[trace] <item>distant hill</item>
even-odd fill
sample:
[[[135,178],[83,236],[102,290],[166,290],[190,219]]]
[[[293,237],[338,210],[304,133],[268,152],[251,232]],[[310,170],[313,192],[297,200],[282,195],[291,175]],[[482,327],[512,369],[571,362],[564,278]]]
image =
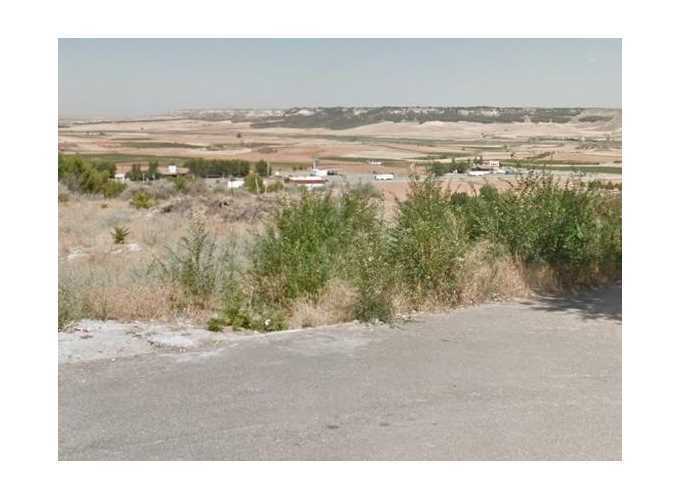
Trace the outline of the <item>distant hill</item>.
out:
[[[508,107],[393,107],[312,107],[264,110],[244,109],[222,110],[187,110],[177,114],[183,118],[213,121],[230,120],[234,122],[251,122],[254,128],[279,127],[345,129],[387,121],[394,122],[417,122],[421,123],[433,121],[451,122],[500,123],[527,122],[542,123],[557,123],[578,122],[586,124],[594,122],[620,124],[621,109]]]

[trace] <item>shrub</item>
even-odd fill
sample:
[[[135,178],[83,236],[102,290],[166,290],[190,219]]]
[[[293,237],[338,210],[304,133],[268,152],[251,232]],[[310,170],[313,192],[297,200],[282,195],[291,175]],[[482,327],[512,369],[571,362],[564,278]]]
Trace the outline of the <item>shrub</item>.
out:
[[[70,197],[69,193],[65,192],[61,192],[59,193],[58,194],[58,202],[61,203],[66,203],[70,201]]]
[[[145,176],[144,172],[142,172],[140,164],[133,164],[130,171],[126,174],[126,176],[129,180],[134,181],[139,181],[144,180]]]
[[[126,189],[126,185],[120,182],[109,180],[107,180],[103,185],[101,189],[102,194],[107,198],[114,198],[120,195]]]
[[[116,169],[115,165],[111,162],[92,162],[84,160],[78,156],[67,156],[59,155],[58,160],[58,177],[59,181],[64,183],[70,191],[91,194],[95,194],[102,193],[106,195],[113,192],[110,179],[114,176]]]
[[[451,165],[440,162],[432,162],[427,166],[427,170],[430,175],[437,177],[442,176],[452,171],[451,169]]]
[[[455,165],[455,171],[460,174],[464,174],[465,173],[470,169],[470,164],[471,163],[462,161],[460,162],[456,162]]]
[[[58,287],[58,330],[62,330],[75,321],[82,318],[82,311],[78,301],[70,286],[62,280],[60,275],[60,279]]]
[[[616,211],[617,201],[599,192],[599,188],[570,180],[564,185],[550,175],[531,175],[521,179],[507,191],[499,193],[495,190],[483,188],[478,196],[469,200],[458,212],[464,218],[469,236],[475,240],[483,239],[506,246],[511,253],[527,263],[544,263],[553,266],[565,282],[575,283],[591,281],[603,269],[614,269],[620,261],[620,234],[621,222],[620,211]]]
[[[155,203],[154,197],[147,192],[142,190],[135,192],[130,202],[132,206],[138,209],[148,209],[152,207]]]
[[[249,193],[259,194],[264,192],[265,188],[263,179],[256,173],[249,173],[245,178],[245,188]]]
[[[158,170],[159,164],[158,160],[151,160],[149,163],[147,173],[149,179],[154,180],[158,179],[159,178],[159,174]]]
[[[176,192],[183,194],[198,195],[203,194],[207,191],[207,187],[203,179],[178,176],[173,179],[173,184]]]
[[[236,330],[243,329],[247,329],[259,331],[272,331],[283,330],[287,328],[286,313],[282,309],[267,307],[260,303],[254,307],[230,308],[225,310],[224,319],[222,320],[225,325],[229,325]]]
[[[188,181],[186,177],[180,176],[178,176],[173,179],[173,183],[175,190],[179,193],[186,193],[188,190]]]
[[[182,295],[181,307],[187,303],[205,306],[216,290],[220,263],[216,254],[216,244],[215,240],[205,227],[205,223],[200,216],[194,216],[188,234],[181,239],[177,248],[167,248],[167,255],[165,260],[156,259],[155,263],[165,281],[179,289]]]
[[[455,207],[464,207],[467,202],[469,198],[468,194],[464,192],[453,192],[450,197],[450,203]]]
[[[399,203],[396,226],[392,229],[391,254],[399,279],[415,300],[433,299],[438,302],[455,303],[457,284],[457,275],[466,246],[466,239],[462,226],[456,218],[450,204],[450,194],[430,175],[422,182],[411,181],[410,188],[407,199]]]
[[[318,298],[319,293],[333,276],[344,277],[351,272],[351,266],[346,265],[359,235],[364,232],[368,233],[378,230],[379,224],[378,213],[379,206],[361,193],[348,191],[334,198],[330,193],[303,192],[299,199],[288,201],[276,216],[273,222],[254,245],[252,272],[257,292],[268,304],[287,305],[298,297]]]
[[[357,291],[357,295],[352,312],[354,318],[363,321],[377,320],[387,322],[391,320],[393,316],[392,292],[394,283],[392,269],[385,232],[381,230],[361,234],[355,242],[350,263],[351,267],[350,278]]]
[[[215,332],[219,332],[223,330],[226,325],[226,323],[223,318],[219,317],[213,317],[215,318],[211,318],[208,322],[207,329],[210,331]]]
[[[124,244],[129,233],[129,229],[123,226],[115,226],[113,229],[111,234],[113,239],[114,244]]]
[[[255,165],[255,173],[261,177],[267,177],[271,175],[271,169],[268,162],[267,162],[263,160],[259,160]]]

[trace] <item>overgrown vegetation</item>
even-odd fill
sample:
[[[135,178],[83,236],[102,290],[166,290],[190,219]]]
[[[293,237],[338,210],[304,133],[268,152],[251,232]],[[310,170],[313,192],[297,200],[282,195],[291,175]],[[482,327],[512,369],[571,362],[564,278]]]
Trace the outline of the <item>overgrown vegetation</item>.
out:
[[[254,194],[259,194],[265,192],[265,185],[263,180],[261,176],[257,173],[254,172],[247,175],[244,180],[244,186],[247,191]]]
[[[506,247],[512,254],[526,263],[547,264],[560,274],[562,281],[569,285],[591,283],[595,280],[620,272],[621,258],[621,212],[620,197],[602,193],[597,185],[583,183],[572,179],[563,184],[549,175],[535,176],[531,175],[518,180],[513,188],[501,193],[489,186],[482,187],[478,196],[460,200],[452,201],[460,218],[464,221],[468,236],[472,240],[486,240]]]
[[[64,184],[70,191],[87,194],[103,194],[107,197],[114,197],[119,195],[125,188],[125,186],[113,180],[116,171],[116,167],[114,163],[110,161],[88,161],[78,156],[64,155],[58,155],[58,178],[59,182]]]
[[[390,252],[395,270],[404,288],[414,301],[420,302],[430,300],[445,304],[455,304],[459,271],[467,244],[463,221],[457,216],[450,203],[450,194],[431,176],[420,182],[411,182],[409,197],[399,205],[397,221],[391,231]]]
[[[450,163],[437,162],[433,162],[426,166],[429,174],[438,177],[442,176],[448,173],[466,173],[471,167],[471,160],[464,160],[456,161],[455,157],[452,157]]]
[[[164,259],[156,259],[155,264],[164,280],[180,293],[173,298],[182,306],[191,305],[205,308],[218,287],[218,277],[224,256],[219,260],[216,250],[216,241],[207,230],[200,214],[193,217],[188,234],[181,238],[177,248],[166,247],[167,252]]]
[[[488,185],[471,195],[451,192],[434,176],[411,182],[407,198],[396,206],[394,217],[385,218],[381,193],[372,185],[358,185],[339,192],[308,192],[255,196],[244,193],[228,202],[247,198],[275,211],[264,228],[253,235],[247,246],[212,231],[204,215],[194,215],[187,234],[158,254],[146,273],[138,273],[131,282],[151,298],[144,280],[156,282],[170,307],[178,313],[201,311],[212,316],[209,326],[215,332],[227,327],[267,331],[356,319],[363,321],[391,321],[396,313],[449,306],[519,293],[533,284],[524,273],[536,267],[562,287],[593,285],[620,277],[621,268],[621,195],[617,185],[571,179],[567,182],[547,175],[531,175],[519,178],[502,192]],[[60,327],[79,317],[110,318],[110,305],[89,301],[74,293],[60,270],[59,319]],[[149,208],[154,202],[156,185],[130,191],[132,207]],[[111,219],[114,242],[126,242],[128,219]],[[200,178],[179,189],[192,194],[194,182],[206,189]],[[257,180],[255,192],[259,193],[261,178],[254,172],[248,178]],[[167,197],[175,191],[169,183]],[[192,197],[179,197],[186,203]]]

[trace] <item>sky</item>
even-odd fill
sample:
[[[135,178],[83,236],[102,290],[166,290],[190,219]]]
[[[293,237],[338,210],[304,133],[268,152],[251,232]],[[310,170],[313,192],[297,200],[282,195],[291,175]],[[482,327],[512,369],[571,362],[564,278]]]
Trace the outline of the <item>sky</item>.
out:
[[[311,106],[473,106],[621,107],[621,39],[131,39],[59,39],[59,113],[61,117],[117,117],[155,115],[183,109],[256,108],[281,108]]]

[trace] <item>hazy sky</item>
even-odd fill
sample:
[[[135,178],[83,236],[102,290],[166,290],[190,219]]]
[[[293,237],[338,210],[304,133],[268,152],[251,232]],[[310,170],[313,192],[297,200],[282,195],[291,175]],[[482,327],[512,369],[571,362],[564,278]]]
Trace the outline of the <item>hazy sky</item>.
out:
[[[617,39],[60,39],[59,44],[59,111],[61,116],[124,116],[160,113],[186,108],[424,105],[441,106],[493,105],[502,106],[621,106],[621,42]]]

